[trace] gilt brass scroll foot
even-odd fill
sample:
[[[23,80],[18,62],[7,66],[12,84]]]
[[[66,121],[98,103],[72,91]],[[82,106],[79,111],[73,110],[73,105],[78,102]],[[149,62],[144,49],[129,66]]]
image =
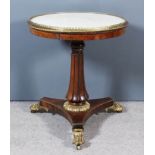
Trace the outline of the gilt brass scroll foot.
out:
[[[118,103],[115,102],[113,105],[105,109],[105,112],[115,112],[119,113],[123,111],[123,106]]]
[[[84,130],[80,128],[76,128],[78,129],[73,129],[73,145],[74,143],[76,145],[76,149],[79,150],[81,149],[81,145],[84,144]]]
[[[30,110],[32,113],[41,112],[48,112],[48,108],[46,107],[41,106],[38,102],[37,104],[33,104],[30,106]]]

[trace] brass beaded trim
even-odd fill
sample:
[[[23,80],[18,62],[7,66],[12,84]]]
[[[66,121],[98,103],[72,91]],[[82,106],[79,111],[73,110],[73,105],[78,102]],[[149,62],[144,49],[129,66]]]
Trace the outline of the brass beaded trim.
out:
[[[69,32],[67,33],[71,32],[69,33],[76,32],[98,32],[102,31],[101,32],[113,30],[127,27],[128,23],[124,18],[120,17],[118,18],[120,18],[124,19],[124,23],[123,21],[122,23],[109,26],[105,27],[88,28],[79,28],[73,27],[75,28],[67,27],[63,27],[65,28],[52,26],[47,26],[40,24],[39,24],[32,22],[32,19],[36,17],[37,17],[39,16],[34,16],[30,18],[28,22],[28,23],[31,28],[43,31],[54,32]],[[110,16],[118,17],[113,15]],[[49,15],[47,14],[42,14],[45,15]],[[107,14],[105,15],[109,15],[111,14]],[[100,13],[95,13],[98,14]],[[101,13],[104,14],[106,13]],[[43,15],[38,15],[41,16]],[[91,13],[90,11],[89,13]]]
[[[70,102],[66,101],[63,106],[65,110],[73,112],[81,112],[86,111],[90,109],[90,104],[86,101],[82,104],[84,105],[80,105],[76,106],[78,105],[73,105],[73,103],[71,104]]]

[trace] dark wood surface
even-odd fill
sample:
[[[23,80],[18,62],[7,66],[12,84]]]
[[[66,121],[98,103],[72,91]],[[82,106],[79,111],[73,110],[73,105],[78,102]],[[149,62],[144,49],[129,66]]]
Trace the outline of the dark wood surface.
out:
[[[71,47],[72,51],[71,58],[71,62],[70,81],[68,91],[66,97],[66,99],[55,99],[47,97],[42,98],[40,101],[40,106],[45,107],[46,111],[56,113],[58,113],[66,118],[71,123],[73,128],[79,127],[82,128],[86,120],[94,113],[96,113],[103,110],[108,107],[112,106],[114,102],[113,101],[110,97],[103,98],[99,99],[95,99],[89,100],[89,97],[86,89],[84,75],[84,61],[83,56],[84,42],[82,41],[71,41]],[[72,105],[80,106],[85,104],[86,100],[90,105],[90,109],[86,111],[80,112],[73,112],[65,110],[63,104],[64,106],[65,101],[67,101]]]
[[[84,128],[83,127],[83,126],[88,118],[93,114],[102,111],[106,108],[113,105],[113,100],[109,97],[99,99],[95,99],[89,100],[88,101],[90,104],[90,109],[88,111],[82,112],[73,112],[64,110],[63,105],[66,100],[62,99],[54,99],[46,97],[45,97],[40,100],[40,105],[46,107],[47,107],[49,113],[50,112],[54,114],[57,113],[65,117],[71,124],[73,128],[80,127]],[[48,112],[46,111],[41,111],[44,112]]]
[[[82,41],[87,40],[97,40],[110,38],[115,37],[117,37],[123,34],[124,33],[126,28],[125,27],[123,28],[107,31],[93,32],[89,32],[71,33],[55,32],[42,31],[29,27],[30,30],[32,34],[36,35],[40,37],[55,39],[66,40],[81,40],[79,41],[84,40]]]
[[[84,69],[83,54],[84,42],[82,41],[72,41],[71,44],[72,51],[71,58],[71,64],[70,79],[69,88],[66,96],[68,101],[74,103],[76,103],[76,105],[79,105],[77,104],[85,101],[88,100],[88,94],[85,86],[84,73]]]

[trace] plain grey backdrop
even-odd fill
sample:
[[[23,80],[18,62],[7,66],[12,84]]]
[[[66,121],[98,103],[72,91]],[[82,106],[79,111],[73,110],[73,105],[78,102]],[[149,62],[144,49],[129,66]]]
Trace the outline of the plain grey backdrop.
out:
[[[128,20],[129,24],[125,35],[117,38],[97,41],[87,41],[85,49],[85,74],[87,90],[88,90],[90,98],[94,98],[110,96],[117,100],[144,100],[144,91],[143,76],[144,72],[143,49],[144,36],[143,33],[144,29],[143,24],[144,20],[143,13],[143,0],[67,0],[39,0],[35,1],[29,0],[11,0],[11,100],[38,100],[43,96],[63,98],[66,94],[68,88],[70,68],[70,50],[69,43],[64,41],[46,39],[44,38],[40,38],[31,34],[28,29],[27,20],[32,16],[44,13],[55,12],[76,11],[103,12],[112,14],[122,16]]]

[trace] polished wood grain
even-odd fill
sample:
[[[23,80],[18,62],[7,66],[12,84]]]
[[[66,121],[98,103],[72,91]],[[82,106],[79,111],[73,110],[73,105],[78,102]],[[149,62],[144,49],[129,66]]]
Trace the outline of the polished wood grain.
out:
[[[88,95],[85,84],[84,75],[84,69],[83,54],[84,42],[82,41],[72,41],[71,44],[72,51],[71,58],[71,64],[70,79],[69,88],[66,96],[68,101],[72,103],[75,103],[76,105],[80,104],[85,101],[88,100]]]
[[[29,27],[30,30],[32,34],[36,35],[40,37],[47,38],[55,39],[66,40],[81,40],[79,41],[84,40],[82,41],[87,40],[97,40],[110,38],[115,37],[117,37],[123,34],[124,33],[126,28],[125,27],[123,28],[107,31],[91,32],[81,32],[83,33],[79,32],[80,33],[76,32],[72,33],[54,32],[42,31],[35,29],[31,27]]]
[[[73,112],[64,110],[63,105],[66,100],[62,99],[56,99],[45,97],[40,100],[40,105],[45,107],[49,110],[47,111],[39,111],[42,112],[50,112],[54,114],[57,113],[65,117],[71,124],[73,128],[80,127],[84,128],[83,127],[83,126],[88,118],[92,115],[104,110],[106,108],[112,106],[114,102],[113,101],[110,97],[103,98],[99,99],[92,99],[87,101],[91,104],[89,105],[91,105],[89,110],[85,112]]]
[[[41,107],[45,107],[45,111],[41,108],[40,112],[48,112],[57,113],[65,117],[71,124],[73,128],[83,128],[83,126],[86,120],[93,114],[103,110],[108,107],[112,106],[114,102],[113,101],[110,97],[103,98],[99,99],[89,99],[89,97],[86,89],[84,75],[84,67],[83,50],[85,45],[83,41],[71,41],[71,47],[72,51],[71,56],[71,64],[70,79],[68,91],[66,97],[66,99],[58,99],[46,97],[41,98],[40,103],[39,103]],[[65,101],[67,101],[71,104],[78,106],[84,104],[86,100],[90,105],[90,109],[86,111],[80,112],[74,112],[65,110],[63,104],[64,106]]]

